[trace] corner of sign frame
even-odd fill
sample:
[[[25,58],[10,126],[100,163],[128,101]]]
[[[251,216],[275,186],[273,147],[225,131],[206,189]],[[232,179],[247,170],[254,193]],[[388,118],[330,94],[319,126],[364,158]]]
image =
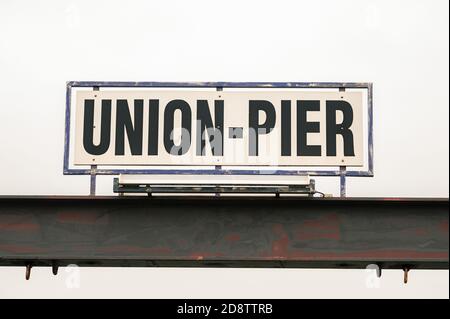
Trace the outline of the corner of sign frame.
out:
[[[73,87],[76,83],[76,81],[66,81],[66,88],[69,89]]]

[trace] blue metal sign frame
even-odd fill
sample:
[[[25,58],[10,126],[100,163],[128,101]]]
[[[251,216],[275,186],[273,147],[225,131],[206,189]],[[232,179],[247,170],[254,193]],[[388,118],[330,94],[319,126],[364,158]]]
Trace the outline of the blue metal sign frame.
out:
[[[298,175],[321,176],[340,176],[345,189],[345,177],[374,177],[373,167],[374,163],[373,156],[373,84],[356,82],[351,83],[339,82],[224,82],[108,82],[86,81],[69,81],[66,85],[65,137],[64,146],[64,156],[63,171],[64,175],[107,175],[130,174],[194,174],[217,175]],[[334,170],[299,170],[285,169],[278,167],[274,170],[242,169],[224,169],[220,168],[212,169],[171,169],[167,168],[155,169],[105,169],[94,167],[83,169],[76,169],[70,168],[69,162],[70,142],[70,131],[72,88],[84,88],[82,87],[103,88],[101,87],[114,88],[213,88],[219,89],[228,88],[309,88],[315,89],[320,88],[345,90],[346,89],[367,89],[368,127],[368,169],[362,171],[346,170],[344,166]]]

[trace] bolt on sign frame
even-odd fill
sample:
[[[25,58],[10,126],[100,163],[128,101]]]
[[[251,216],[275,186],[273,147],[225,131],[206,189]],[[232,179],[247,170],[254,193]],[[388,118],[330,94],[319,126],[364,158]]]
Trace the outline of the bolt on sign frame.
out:
[[[373,83],[319,82],[107,82],[85,81],[67,81],[66,98],[65,127],[64,158],[63,169],[64,175],[91,175],[91,195],[95,195],[96,175],[141,174],[173,174],[180,175],[184,174],[229,175],[298,175],[321,176],[331,176],[340,177],[340,195],[345,198],[346,190],[346,177],[374,177],[373,140]],[[228,88],[269,89],[335,89],[342,91],[349,89],[367,89],[367,170],[347,170],[346,166],[340,166],[338,170],[293,170],[278,168],[272,171],[253,169],[223,169],[219,165],[214,169],[174,169],[170,168],[134,169],[108,169],[100,168],[96,165],[91,165],[90,169],[78,169],[70,168],[69,162],[71,129],[70,125],[71,117],[71,104],[73,88],[90,88],[97,90],[101,88],[214,88],[219,91]]]

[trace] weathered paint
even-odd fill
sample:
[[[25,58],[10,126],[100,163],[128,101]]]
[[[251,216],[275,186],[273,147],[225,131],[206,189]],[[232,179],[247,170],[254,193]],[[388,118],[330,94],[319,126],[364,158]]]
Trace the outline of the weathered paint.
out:
[[[448,234],[449,232],[449,222],[448,220],[446,221],[441,222],[440,227],[441,232],[445,234]]]
[[[229,242],[238,242],[241,238],[240,234],[236,233],[232,233],[230,234],[229,234],[225,236],[225,240]]]
[[[59,212],[57,213],[56,218],[57,222],[61,223],[65,223],[88,224],[97,224],[106,223],[106,218],[107,220],[108,216],[101,213],[93,214],[85,214],[84,212],[78,211],[68,211],[64,212]]]
[[[301,240],[329,239],[332,240],[340,240],[341,238],[339,215],[335,213],[332,213],[316,219],[306,221],[297,228],[296,233],[296,239]]]
[[[234,197],[122,197],[12,197],[0,197],[0,221],[5,225],[12,220],[17,225],[32,225],[33,231],[19,227],[0,229],[0,265],[51,265],[56,262],[60,265],[71,263],[90,266],[169,266],[261,267],[364,267],[371,263],[379,264],[386,268],[448,268],[449,235],[448,230],[448,199],[400,199],[394,200],[350,198]]]
[[[0,243],[0,251],[2,251],[1,255],[14,254],[35,254],[44,253],[48,252],[48,249],[42,248],[32,244],[33,243],[23,244],[6,244]],[[0,259],[1,261],[1,256]]]
[[[99,249],[99,252],[106,254],[109,253],[121,253],[125,251],[127,251],[127,253],[144,254],[153,254],[161,256],[168,255],[172,254],[172,249],[169,247],[152,247],[150,248],[146,247],[142,247],[122,245],[114,245],[107,247],[103,247]]]
[[[90,87],[97,89],[104,87],[109,88],[131,87],[150,88],[214,88],[218,89],[229,88],[310,88],[361,89],[367,89],[368,142],[368,166],[367,170],[361,171],[347,171],[345,176],[358,177],[370,177],[374,176],[373,150],[373,84],[364,82],[132,82],[110,81],[68,81],[66,84],[66,97],[64,153],[63,160],[63,174],[68,175],[92,175],[92,169],[76,169],[70,168],[69,160],[70,142],[70,127],[71,109],[72,89],[75,87]],[[91,196],[95,187],[95,175],[141,174],[173,174],[178,175],[182,174],[229,175],[302,175],[307,174],[311,176],[341,176],[340,170],[301,170],[297,171],[278,168],[269,171],[254,169],[241,170],[235,169],[173,169],[169,168],[147,169],[114,169],[96,168],[95,173],[91,180]]]
[[[39,231],[40,225],[31,219],[27,216],[25,217],[26,221],[24,221],[24,217],[13,214],[5,214],[0,216],[0,231],[19,231],[28,232]]]

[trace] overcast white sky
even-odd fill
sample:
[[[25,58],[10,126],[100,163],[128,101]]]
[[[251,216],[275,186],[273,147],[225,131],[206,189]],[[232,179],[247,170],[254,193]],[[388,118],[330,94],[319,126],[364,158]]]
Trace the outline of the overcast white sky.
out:
[[[69,80],[172,81],[361,81],[374,83],[375,177],[370,179],[353,178],[348,181],[348,196],[381,196],[448,197],[449,189],[449,83],[448,0],[398,0],[234,1],[88,1],[50,0],[44,1],[2,0],[0,6],[0,163],[3,169],[0,194],[87,194],[88,176],[62,176],[65,83]],[[410,284],[403,286],[401,271],[385,271],[379,288],[367,288],[367,274],[364,270],[210,269],[80,269],[80,288],[68,288],[67,281],[71,274],[61,270],[60,276],[52,278],[49,268],[33,269],[32,279],[25,283],[23,268],[0,268],[0,297],[176,297],[180,298],[211,297],[275,298],[334,297],[449,297],[449,271],[412,271]],[[318,180],[318,189],[338,194],[337,179]],[[101,177],[99,181],[99,194],[111,194],[113,177]]]

